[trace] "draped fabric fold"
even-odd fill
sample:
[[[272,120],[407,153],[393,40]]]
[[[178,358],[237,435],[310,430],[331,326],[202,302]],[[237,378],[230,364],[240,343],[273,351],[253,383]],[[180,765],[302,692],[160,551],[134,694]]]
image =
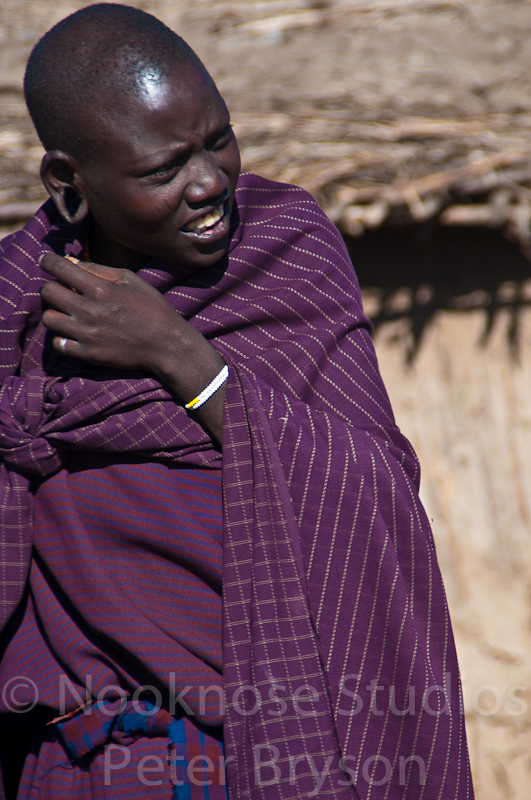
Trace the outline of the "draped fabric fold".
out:
[[[241,421],[233,414],[224,445],[224,487],[226,514],[235,506],[244,513],[226,526],[234,531],[226,545],[231,555],[225,566],[225,681],[228,706],[225,725],[227,752],[237,752],[242,736],[255,754],[253,774],[242,757],[233,775],[242,796],[252,789],[257,763],[263,762],[263,779],[273,778],[273,760],[278,794],[269,788],[267,798],[284,797],[282,783],[290,784],[295,772],[306,794],[319,775],[319,797],[406,798],[433,797],[472,797],[461,712],[459,682],[448,614],[430,529],[416,494],[416,485],[402,464],[414,469],[414,460],[397,430],[363,430],[259,386],[260,381],[242,374],[240,387],[233,383],[226,396],[227,405],[241,403]],[[254,687],[246,709],[242,710],[240,686]],[[337,736],[343,763],[336,762],[331,731]],[[256,518],[256,504],[268,511]],[[277,718],[276,711],[284,702],[284,713]],[[250,428],[244,435],[244,419]]]
[[[150,262],[140,274],[213,343],[230,367],[225,406],[223,445],[224,534],[224,675],[226,706],[224,729],[230,796],[280,800],[305,797],[403,800],[472,798],[460,697],[459,678],[449,617],[429,524],[418,498],[419,469],[412,447],[398,431],[379,372],[355,275],[339,234],[305,191],[243,174],[238,187],[233,236],[228,256],[215,267],[177,282],[163,262]],[[23,589],[31,539],[29,476],[54,472],[69,449],[138,454],[150,460],[215,468],[222,458],[200,425],[151,378],[87,370],[83,375],[67,377],[67,363],[57,366],[37,318],[37,290],[46,277],[35,263],[41,250],[51,248],[76,255],[82,249],[82,233],[57,223],[48,204],[26,229],[4,243],[1,348],[13,354],[11,367],[6,360],[0,406],[2,521],[2,597],[6,618],[12,612]]]
[[[206,467],[219,461],[206,434],[195,424],[191,426],[186,414],[154,380],[140,379],[96,381],[76,377],[68,379],[48,378],[30,372],[23,377],[4,378],[0,392],[0,511],[3,536],[4,570],[13,572],[15,580],[2,578],[2,617],[6,620],[19,601],[27,573],[27,557],[31,543],[32,523],[32,499],[29,482],[33,476],[50,476],[63,465],[62,455],[70,449],[136,455],[167,463],[177,462]],[[22,556],[20,565],[13,564],[14,558]]]

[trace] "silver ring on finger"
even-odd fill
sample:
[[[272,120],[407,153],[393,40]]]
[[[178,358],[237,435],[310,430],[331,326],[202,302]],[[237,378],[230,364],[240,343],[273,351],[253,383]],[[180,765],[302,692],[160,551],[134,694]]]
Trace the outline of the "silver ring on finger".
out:
[[[66,354],[66,347],[68,340],[66,337],[61,337],[59,340],[58,348],[65,356]]]

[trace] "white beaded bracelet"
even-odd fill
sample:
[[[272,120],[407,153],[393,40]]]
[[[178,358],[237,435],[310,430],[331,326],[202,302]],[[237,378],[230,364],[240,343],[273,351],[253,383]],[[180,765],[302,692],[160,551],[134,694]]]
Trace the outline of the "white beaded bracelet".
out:
[[[196,397],[184,406],[188,410],[196,410],[202,405],[225,383],[229,376],[229,369],[227,365],[225,365],[208,386]]]

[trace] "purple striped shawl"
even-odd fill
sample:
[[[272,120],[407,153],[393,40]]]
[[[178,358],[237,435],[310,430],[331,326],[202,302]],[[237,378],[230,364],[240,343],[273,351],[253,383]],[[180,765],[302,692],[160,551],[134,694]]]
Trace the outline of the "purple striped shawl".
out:
[[[230,798],[333,798],[459,800],[472,797],[456,659],[448,612],[429,525],[418,497],[419,467],[410,446],[396,427],[370,339],[370,324],[362,311],[358,283],[339,234],[305,191],[243,174],[237,193],[238,224],[226,260],[177,286],[161,262],[151,262],[140,274],[213,343],[232,369],[226,393],[223,451],[224,521],[224,675],[226,699],[225,736]],[[31,475],[48,475],[59,468],[65,448],[137,454],[156,460],[208,467],[218,465],[220,457],[199,425],[154,380],[141,376],[87,373],[87,377],[50,377],[41,366],[48,356],[40,318],[39,287],[46,278],[35,262],[42,250],[79,254],[82,246],[73,227],[62,225],[48,202],[24,229],[4,241],[1,271],[3,382],[0,398],[2,604],[6,618],[16,606],[25,583],[31,543]]]

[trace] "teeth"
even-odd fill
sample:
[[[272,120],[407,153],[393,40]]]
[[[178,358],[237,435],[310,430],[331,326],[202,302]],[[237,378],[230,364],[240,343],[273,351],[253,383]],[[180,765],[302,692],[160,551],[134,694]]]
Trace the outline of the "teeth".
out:
[[[223,203],[211,213],[207,213],[205,216],[194,221],[191,225],[187,226],[185,230],[196,233],[200,233],[212,227],[222,219],[223,215]]]

